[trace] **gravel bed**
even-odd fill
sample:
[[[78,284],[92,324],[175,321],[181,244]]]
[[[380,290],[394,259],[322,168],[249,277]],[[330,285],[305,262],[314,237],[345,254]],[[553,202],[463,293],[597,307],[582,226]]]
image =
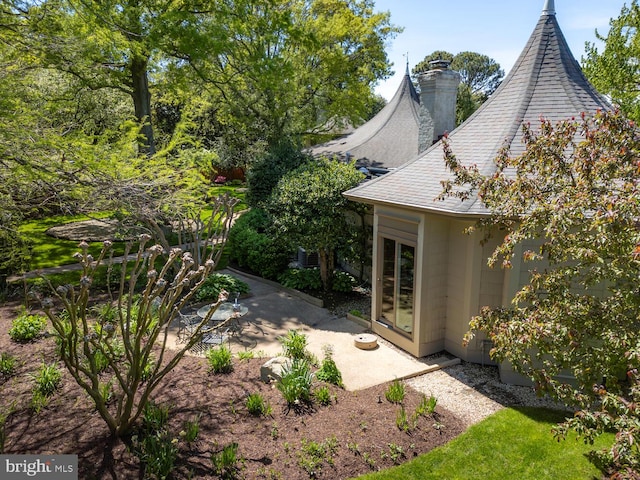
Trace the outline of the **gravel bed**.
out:
[[[556,403],[549,398],[541,398],[536,395],[533,387],[510,385],[502,383],[499,378],[498,367],[461,362],[460,364],[449,367],[407,380],[409,386],[428,395],[434,395],[441,406],[454,413],[466,423],[467,427],[476,423],[504,408],[518,406],[545,407],[555,409],[563,409],[562,405]]]

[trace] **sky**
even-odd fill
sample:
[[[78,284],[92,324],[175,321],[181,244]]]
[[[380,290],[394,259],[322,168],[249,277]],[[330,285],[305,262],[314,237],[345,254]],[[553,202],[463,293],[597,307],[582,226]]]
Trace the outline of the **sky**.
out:
[[[375,0],[375,11],[390,11],[391,23],[405,29],[388,43],[386,50],[395,74],[387,80],[380,82],[374,91],[389,100],[397,90],[405,73],[408,56],[410,70],[426,56],[436,50],[443,50],[455,54],[464,51],[471,51],[486,55],[498,62],[507,75],[520,54],[538,21],[546,0]],[[603,45],[596,40],[595,30],[604,36],[608,31],[610,18],[618,18],[626,0],[555,0],[556,17],[573,54],[579,62],[585,51],[585,41]]]

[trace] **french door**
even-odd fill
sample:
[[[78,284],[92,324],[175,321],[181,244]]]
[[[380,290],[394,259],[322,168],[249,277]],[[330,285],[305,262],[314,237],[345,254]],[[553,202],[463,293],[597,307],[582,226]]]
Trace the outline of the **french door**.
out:
[[[414,298],[415,246],[404,244],[390,238],[382,237],[382,263],[380,279],[381,283],[380,287],[381,291],[379,308],[380,316],[379,320],[400,333],[411,338],[414,332]]]

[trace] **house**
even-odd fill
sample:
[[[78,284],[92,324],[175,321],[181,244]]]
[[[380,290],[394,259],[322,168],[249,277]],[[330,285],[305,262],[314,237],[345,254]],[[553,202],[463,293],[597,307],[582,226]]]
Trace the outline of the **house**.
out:
[[[452,130],[455,125],[455,107],[459,74],[448,69],[447,62],[441,62],[434,65],[432,70],[419,76],[421,95],[418,95],[410,77],[408,66],[402,82],[393,97],[382,110],[367,122],[348,134],[337,139],[311,148],[310,153],[315,156],[323,156],[348,160],[355,160],[357,168],[371,176],[377,176],[388,172],[413,159],[436,141],[443,132]]]
[[[480,335],[464,347],[462,340],[471,319],[484,306],[508,306],[515,293],[528,279],[527,268],[514,260],[512,269],[488,268],[487,260],[497,243],[481,244],[482,232],[466,234],[464,230],[489,213],[477,198],[462,202],[458,199],[435,200],[442,191],[441,180],[451,177],[444,164],[442,145],[438,142],[398,168],[346,192],[346,198],[369,205],[373,208],[372,327],[374,332],[415,356],[419,357],[445,350],[466,361],[492,363],[488,355],[491,344]],[[467,165],[476,164],[483,173],[491,173],[499,149],[507,143],[515,156],[524,151],[521,126],[525,121],[535,125],[541,117],[557,121],[612,107],[586,79],[570,51],[556,18],[553,0],[546,0],[542,13],[529,39],[511,71],[497,90],[469,119],[449,134],[450,147],[458,160]],[[506,383],[520,383],[524,379],[502,364],[501,377]]]

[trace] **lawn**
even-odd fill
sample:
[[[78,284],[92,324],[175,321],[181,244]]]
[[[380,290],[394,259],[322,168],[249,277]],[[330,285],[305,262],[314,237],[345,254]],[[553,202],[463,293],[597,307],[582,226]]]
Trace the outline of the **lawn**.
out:
[[[563,413],[551,410],[531,408],[511,408],[502,410],[469,429],[463,434],[447,444],[419,457],[414,461],[388,470],[359,477],[367,480],[448,479],[474,479],[491,480],[516,479],[520,480],[563,479],[586,479],[601,478],[603,474],[588,461],[586,454],[591,450],[605,448],[611,444],[614,436],[608,435],[599,438],[595,445],[585,445],[581,440],[571,437],[564,441],[556,441],[551,433],[552,426],[563,419]]]
[[[24,222],[19,229],[20,233],[32,242],[31,269],[38,269],[77,263],[73,256],[78,250],[78,242],[60,239],[47,235],[46,231],[53,226],[87,220],[91,219],[83,214],[74,216],[55,216]],[[90,246],[90,253],[96,257],[102,248],[102,242],[92,242]],[[92,218],[109,218],[109,212],[96,213]],[[123,244],[117,243],[113,246],[116,252],[121,253],[124,249]]]
[[[73,216],[56,216],[24,222],[19,229],[20,233],[29,239],[32,243],[31,269],[33,270],[77,263],[73,256],[78,250],[78,242],[74,241],[58,239],[46,234],[47,230],[53,226],[87,220],[91,219],[83,214]],[[244,188],[236,186],[216,186],[211,188],[210,195],[215,196],[227,193],[240,200],[235,209],[236,212],[246,208]],[[90,247],[90,253],[96,258],[102,247],[102,242],[91,242]],[[124,247],[124,242],[114,242],[114,255],[122,254]],[[91,218],[106,218],[110,217],[110,212],[93,213]],[[212,214],[211,208],[204,208],[203,213],[203,220]]]

